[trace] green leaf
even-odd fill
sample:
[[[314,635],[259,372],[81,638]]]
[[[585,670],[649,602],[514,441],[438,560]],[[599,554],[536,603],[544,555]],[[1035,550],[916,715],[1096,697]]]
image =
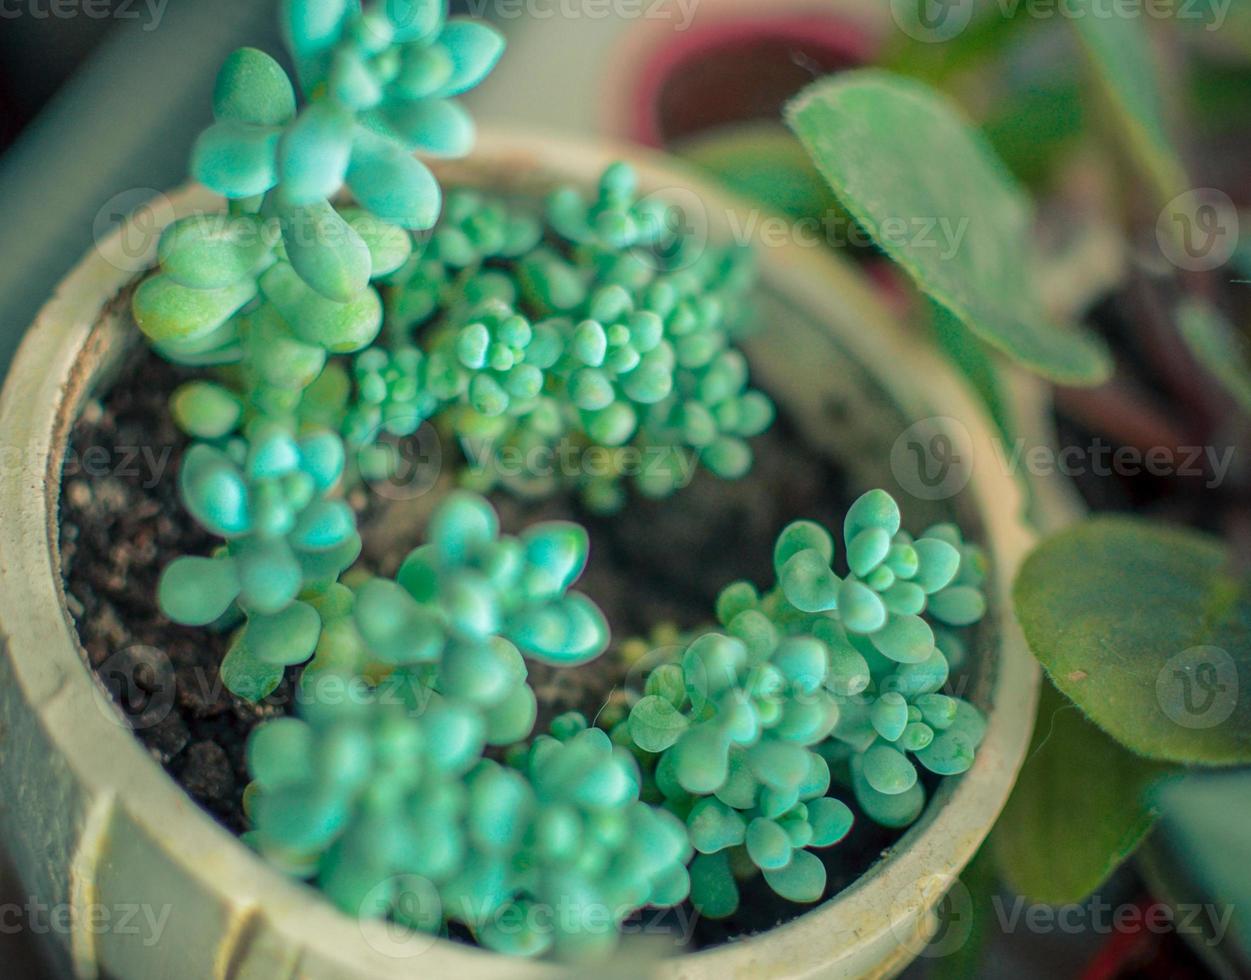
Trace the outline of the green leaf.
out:
[[[649,752],[661,752],[671,746],[688,726],[688,720],[667,700],[658,696],[650,695],[641,699],[634,707],[629,715],[628,724],[631,737],[640,748]]]
[[[829,188],[794,135],[776,122],[753,122],[730,127],[721,127],[684,142],[677,151],[682,158],[715,175],[738,194],[762,202],[778,213],[797,219],[824,219],[841,215]]]
[[[1251,762],[1251,698],[1239,693],[1251,690],[1251,584],[1227,571],[1228,556],[1218,540],[1194,532],[1160,527],[1129,518],[1101,518],[1072,527],[1044,541],[1024,563],[1013,589],[1016,612],[1031,648],[1061,690],[1098,725],[1131,750],[1149,758],[1198,764],[1231,764]]]
[[[1162,204],[1188,188],[1185,172],[1171,144],[1165,127],[1160,82],[1147,28],[1148,19],[1138,9],[1121,16],[1108,16],[1106,11],[1097,11],[1095,0],[1067,0],[1071,13],[1069,20],[1074,26],[1102,94],[1110,107],[1118,134],[1151,184]]]
[[[1224,386],[1245,412],[1251,413],[1251,362],[1245,345],[1232,326],[1215,307],[1197,298],[1182,300],[1177,312],[1179,330],[1194,357]]]
[[[952,312],[981,339],[1045,377],[1067,384],[1094,384],[1106,379],[1112,366],[1100,340],[1078,328],[1063,329],[1049,323],[1031,276],[1029,203],[980,135],[971,128],[948,99],[919,83],[872,69],[843,73],[810,86],[787,109],[788,120],[845,207],[893,260],[905,269],[925,293]]]
[[[1160,837],[1164,847],[1173,857],[1187,881],[1199,887],[1204,898],[1218,902],[1231,911],[1234,929],[1244,951],[1251,951],[1251,877],[1246,873],[1251,861],[1251,827],[1246,820],[1230,816],[1251,813],[1251,772],[1243,772],[1193,775],[1162,783],[1152,794],[1161,807]]]
[[[990,838],[1002,874],[1015,891],[1037,901],[1058,904],[1080,901],[1096,889],[1118,865],[1134,851],[1152,825],[1155,815],[1144,800],[1144,790],[1171,768],[1133,755],[1106,735],[1050,684],[1045,682],[1030,753],[1009,801]]]
[[[943,307],[934,304],[932,327],[938,346],[965,376],[981,398],[1001,434],[1009,444],[1016,438],[1011,405],[1005,397],[1002,378],[993,356],[960,320]]]

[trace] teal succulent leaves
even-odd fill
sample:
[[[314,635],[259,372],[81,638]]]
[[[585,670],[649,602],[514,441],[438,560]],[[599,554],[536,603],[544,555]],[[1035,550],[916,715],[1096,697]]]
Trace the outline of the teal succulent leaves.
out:
[[[610,952],[625,915],[689,900],[707,916],[732,914],[743,876],[758,874],[784,899],[813,903],[826,891],[825,867],[813,852],[845,838],[858,808],[888,826],[906,826],[925,804],[917,767],[953,776],[970,766],[985,725],[974,707],[941,692],[964,649],[958,630],[982,616],[981,557],[948,525],[909,537],[889,496],[871,493],[850,509],[840,547],[815,523],[791,525],[774,551],[779,584],[766,595],[737,582],[717,602],[720,630],[690,637],[679,656],[652,671],[627,718],[603,731],[572,713],[533,739],[538,710],[527,661],[574,667],[599,655],[609,643],[607,622],[591,600],[574,589],[587,561],[587,532],[575,524],[551,521],[508,536],[480,491],[499,487],[532,496],[570,485],[597,511],[619,509],[628,490],[660,498],[686,485],[696,460],[719,478],[738,479],[752,466],[751,440],[772,424],[775,408],[752,384],[739,342],[750,325],[751,254],[702,241],[662,197],[642,194],[631,167],[613,164],[590,191],[560,187],[541,203],[462,188],[442,193],[416,154],[458,156],[471,146],[474,126],[455,98],[483,79],[503,49],[493,28],[446,17],[445,3],[423,0],[363,6],[352,0],[289,0],[281,16],[305,101],[273,58],[244,48],[224,64],[213,95],[214,123],[195,147],[194,175],[230,200],[227,214],[188,217],[165,231],[155,273],[134,292],[134,319],[162,357],[213,373],[184,383],[170,399],[173,418],[193,440],[180,466],[179,493],[190,515],[222,542],[211,554],[177,559],[163,573],[157,600],[173,621],[233,632],[220,674],[230,692],[256,702],[292,675],[297,713],[259,726],[248,745],[250,841],[280,868],[316,883],[346,913],[437,931],[454,921],[493,951],[580,961]],[[351,569],[362,549],[349,491],[390,474],[392,443],[429,425],[460,442],[472,464],[393,578]],[[563,448],[610,451],[611,466],[548,475],[504,467],[507,456]],[[533,929],[536,911],[562,904],[575,912],[551,928]],[[621,452],[669,454],[665,465],[630,469]]]
[[[319,0],[294,0],[283,5],[283,29],[308,102],[297,111],[292,85],[276,61],[255,49],[243,49],[230,56],[219,74],[214,96],[215,123],[196,142],[191,169],[198,180],[229,199],[242,199],[273,191],[283,209],[316,206],[336,197],[344,186],[375,216],[405,228],[430,228],[439,212],[440,191],[431,173],[412,153],[460,157],[473,146],[473,122],[453,98],[479,84],[503,52],[503,36],[479,22],[446,19],[446,0],[398,4],[335,3],[330,17]]]
[[[986,611],[981,589],[985,562],[952,525],[939,525],[914,538],[902,531],[900,509],[885,491],[873,490],[859,498],[847,512],[842,537],[849,571],[841,578],[834,570],[836,543],[824,528],[810,521],[795,522],[780,534],[773,554],[779,583],[762,597],[749,583],[735,583],[722,592],[716,607],[723,632],[702,633],[652,673],[619,732],[651,768],[655,799],[685,819],[698,857],[691,870],[693,903],[712,918],[732,914],[738,903],[737,879],[758,870],[777,893],[794,901],[817,901],[825,889],[825,866],[806,849],[833,845],[851,829],[852,810],[829,792],[833,770],[850,789],[859,807],[874,821],[897,828],[915,821],[925,802],[917,765],[937,775],[957,775],[971,767],[986,724],[973,704],[942,693],[952,669],[942,648],[963,649],[951,628],[972,624]]]
[[[561,475],[580,487],[589,505],[608,512],[621,506],[628,481],[647,496],[664,497],[687,483],[696,460],[723,478],[742,477],[753,461],[748,440],[770,427],[775,410],[767,397],[750,387],[746,360],[736,346],[753,277],[750,255],[739,249],[715,247],[674,229],[681,226],[670,205],[637,195],[633,170],[621,163],[605,171],[593,197],[569,186],[549,195],[545,217],[475,191],[452,192],[445,217],[419,256],[394,277],[388,295],[388,318],[405,336],[427,337],[429,389],[448,403],[447,418],[469,453],[477,489],[502,484],[529,494],[552,491],[562,480],[507,465],[507,458],[549,457],[563,444],[580,454],[592,446],[608,449],[611,465]],[[653,457],[648,468],[621,463],[645,453]]]
[[[676,905],[688,897],[690,845],[683,824],[673,815],[639,802],[641,775],[634,757],[580,717],[558,719],[552,732],[515,751],[512,766],[480,758],[484,733],[477,718],[449,701],[388,697],[361,684],[333,706],[310,698],[300,717],[279,718],[257,728],[248,742],[250,841],[268,858],[295,875],[312,879],[345,912],[365,918],[388,916],[416,928],[437,932],[447,920],[465,925],[488,948],[517,955],[550,954],[562,960],[583,961],[613,950],[622,918],[645,905]],[[431,899],[423,916],[402,900],[419,882]]]

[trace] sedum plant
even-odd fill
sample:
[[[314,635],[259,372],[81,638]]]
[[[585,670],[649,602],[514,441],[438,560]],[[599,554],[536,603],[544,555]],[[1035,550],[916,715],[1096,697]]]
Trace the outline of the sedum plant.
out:
[[[777,894],[795,901],[815,901],[824,892],[825,866],[806,848],[834,845],[851,829],[852,811],[827,793],[835,765],[864,813],[883,825],[902,828],[917,818],[926,802],[916,763],[938,775],[956,775],[969,769],[985,729],[980,713],[968,702],[942,694],[951,667],[928,620],[964,627],[980,619],[985,609],[980,552],[964,544],[954,526],[940,524],[915,539],[900,531],[899,507],[885,491],[873,490],[860,497],[849,510],[843,527],[849,571],[841,580],[831,568],[835,543],[824,527],[800,521],[782,531],[773,556],[779,584],[762,596],[747,582],[732,584],[718,597],[717,614],[724,631],[701,634],[677,658],[654,669],[623,726],[631,743],[651,762],[658,799],[686,820],[699,857],[692,869],[692,898],[698,908],[713,918],[732,914],[738,906],[736,879],[759,871]],[[960,641],[943,632],[944,642],[956,650]]]
[[[739,342],[750,326],[753,267],[748,251],[705,243],[659,198],[640,195],[633,169],[614,163],[591,190],[559,187],[544,200],[458,188],[445,197],[414,152],[452,156],[468,151],[474,127],[454,99],[489,73],[503,46],[493,29],[448,17],[443,1],[287,0],[282,22],[305,102],[275,60],[246,48],[223,65],[214,94],[215,122],[195,146],[193,174],[230,201],[226,213],[182,218],[161,237],[157,270],[134,290],[133,317],[160,357],[205,372],[175,390],[169,410],[191,440],[179,472],[179,496],[193,519],[222,542],[211,554],[179,557],[162,572],[157,602],[175,623],[233,632],[219,674],[233,694],[258,702],[291,674],[296,711],[255,728],[248,745],[250,842],[276,866],[315,883],[343,911],[437,932],[454,923],[499,952],[581,961],[611,951],[622,922],[641,908],[690,902],[710,917],[734,913],[740,880],[758,873],[786,900],[816,902],[826,890],[825,866],[811,849],[832,847],[852,829],[854,803],[873,820],[897,828],[914,820],[925,802],[917,767],[952,776],[971,766],[983,726],[976,708],[941,692],[963,647],[956,631],[982,617],[981,558],[950,525],[907,536],[893,499],[875,490],[854,503],[843,526],[847,572],[836,574],[831,535],[808,521],[785,529],[774,553],[778,584],[763,596],[745,582],[728,587],[715,609],[720,629],[698,633],[647,677],[627,716],[597,728],[573,712],[535,738],[538,709],[526,659],[567,667],[588,663],[609,647],[609,626],[591,599],[573,589],[588,559],[588,533],[576,523],[546,522],[507,536],[483,491],[497,488],[529,496],[574,490],[592,510],[616,511],[632,492],[659,499],[682,488],[694,459],[719,478],[736,479],[751,469],[751,440],[773,423],[773,403],[753,387]],[[396,444],[427,424],[465,450],[464,484],[435,507],[422,542],[389,578],[356,566],[363,546],[348,491],[394,472]],[[600,452],[609,465],[542,470],[531,457]]]

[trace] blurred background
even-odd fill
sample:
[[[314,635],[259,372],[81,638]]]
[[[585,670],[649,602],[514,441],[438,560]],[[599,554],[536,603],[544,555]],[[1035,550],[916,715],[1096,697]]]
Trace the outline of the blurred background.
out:
[[[1117,378],[1097,390],[1055,390],[1054,426],[1064,439],[1131,447],[1247,444],[1247,413],[1211,384],[1159,320],[1178,285],[1161,271],[1155,239],[1159,205],[1119,164],[1126,148],[1102,124],[1105,112],[1071,29],[1050,4],[1025,0],[921,0],[932,16],[900,18],[906,0],[459,0],[453,8],[492,20],[510,39],[502,66],[468,99],[480,125],[567,132],[662,147],[791,218],[837,214],[837,206],[780,120],[781,106],[814,78],[852,67],[879,65],[927,80],[955,97],[1038,202],[1038,229],[1054,303],[1099,331],[1114,346]],[[25,328],[77,257],[145,199],[184,180],[190,143],[209,120],[210,81],[227,52],[244,44],[280,52],[273,0],[0,0],[0,363],[6,368]],[[1251,2],[1245,0],[1160,0],[1169,22],[1151,30],[1159,74],[1132,88],[1171,129],[1187,170],[1187,193],[1200,193],[1199,222],[1229,273],[1218,285],[1189,282],[1238,325],[1251,322],[1246,294],[1218,293],[1232,277],[1251,278]],[[1001,890],[992,916],[971,917],[956,900],[943,927],[966,937],[975,928],[988,945],[975,975],[989,977],[1175,978],[1237,975],[1240,969],[1213,944],[1142,925],[1170,887],[1151,848],[1100,891],[1099,902],[1134,911],[1120,927],[1090,902],[1059,924],[1026,926],[1013,896]],[[1251,530],[1247,466],[1239,457],[1229,478],[1214,490],[1203,481],[1139,474],[1076,482],[1087,506],[1166,517],[1246,541]],[[866,242],[851,234],[836,245],[902,307],[908,300],[893,268]],[[29,931],[0,916],[0,977],[41,977],[23,944]],[[982,392],[1006,435],[1011,430],[1007,397],[988,384]],[[909,976],[958,975],[949,956],[929,956]],[[0,906],[24,901],[11,877],[0,891]]]

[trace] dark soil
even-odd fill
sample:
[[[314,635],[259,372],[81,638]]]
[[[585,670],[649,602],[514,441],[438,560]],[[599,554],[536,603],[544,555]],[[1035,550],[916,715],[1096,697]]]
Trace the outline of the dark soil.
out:
[[[214,817],[236,834],[246,828],[240,800],[247,778],[243,751],[250,731],[262,720],[290,710],[295,669],[274,694],[259,706],[239,699],[220,686],[217,667],[227,648],[227,635],[175,625],[160,614],[155,602],[156,583],[163,566],[180,554],[208,554],[218,542],[186,517],[177,499],[176,475],[185,440],[170,420],[166,398],[188,374],[137,346],[108,393],[87,405],[73,432],[64,474],[61,507],[61,550],[67,600],[91,665],[130,721],[136,735],[172,777]],[[568,497],[536,503],[495,495],[504,530],[514,533],[533,521],[557,517],[578,519],[591,534],[591,559],[579,586],[603,607],[617,639],[648,634],[660,622],[690,629],[710,621],[716,593],[735,578],[772,584],[771,552],[775,535],[787,522],[804,516],[835,527],[851,498],[843,475],[812,457],[784,418],[755,443],[757,462],[750,477],[731,484],[701,472],[690,487],[665,502],[634,500],[620,515],[607,519],[587,514]],[[614,651],[592,664],[573,670],[533,666],[532,679],[547,718],[575,707],[594,718],[621,682],[626,670]],[[387,573],[419,539],[426,512],[440,494],[422,500],[383,504],[362,493],[353,498],[366,537],[366,564]],[[698,948],[766,929],[807,909],[779,899],[760,881],[745,886],[742,911],[730,920],[697,922],[692,941]],[[866,820],[858,820],[850,840],[820,853],[829,867],[831,896],[861,874],[898,837]],[[689,921],[690,908],[664,916],[676,928]],[[386,526],[388,533],[369,535],[370,526]]]

